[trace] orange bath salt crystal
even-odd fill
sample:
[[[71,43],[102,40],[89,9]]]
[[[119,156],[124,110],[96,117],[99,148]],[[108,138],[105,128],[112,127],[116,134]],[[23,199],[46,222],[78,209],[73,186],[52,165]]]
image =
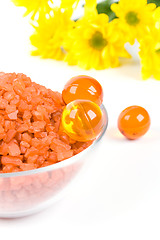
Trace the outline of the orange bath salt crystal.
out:
[[[17,94],[12,101],[11,99],[10,105],[14,105],[18,106],[19,100],[20,98]]]
[[[65,133],[60,133],[60,140],[67,144],[71,143],[70,142],[69,136]]]
[[[57,154],[54,152],[50,152],[48,157],[47,160],[52,162],[55,163],[57,162]]]
[[[99,82],[95,79],[91,77],[80,75],[82,76],[77,76],[70,79],[66,84],[62,92],[62,96],[65,103],[67,104],[75,100],[81,99],[85,100],[89,100],[94,102],[99,105],[101,105],[103,101],[103,90]]]
[[[18,127],[17,132],[22,133],[28,131],[29,128],[27,124],[25,123],[23,124],[22,124]]]
[[[16,111],[9,114],[8,115],[9,119],[14,120],[18,119],[17,118],[18,110],[16,110]]]
[[[64,160],[73,156],[73,150],[69,150],[71,151],[66,151],[64,152],[58,151],[57,156],[58,161],[60,161]]]
[[[0,133],[0,140],[4,140],[6,134],[4,133]]]
[[[8,154],[8,149],[9,151],[8,147],[8,143],[7,145],[4,141],[0,146],[0,155],[4,155],[4,156]]]
[[[33,138],[31,141],[31,145],[36,148],[38,147],[39,148],[41,144],[40,140],[37,138]]]
[[[29,130],[34,133],[42,131],[44,131],[44,130],[46,123],[45,121],[37,121],[33,122],[33,123]]]
[[[8,164],[3,167],[3,171],[4,173],[8,173],[13,172],[13,170],[14,166],[12,164]]]
[[[22,163],[21,159],[19,157],[7,156],[2,156],[1,158],[1,162],[3,165],[10,164],[16,166],[20,166]]]
[[[32,137],[27,133],[23,133],[22,136],[22,141],[24,141],[30,143],[32,139]]]
[[[22,134],[18,132],[17,132],[15,136],[15,139],[19,142],[20,142],[22,138]]]
[[[23,100],[20,100],[18,107],[18,109],[20,112],[29,111],[30,110],[30,106],[27,104],[28,103]]]
[[[15,137],[16,133],[17,133],[15,129],[12,129],[8,130],[8,132],[6,134],[5,142],[8,143]]]
[[[27,158],[30,156],[38,155],[39,154],[39,150],[36,148],[32,146],[33,147],[31,147],[28,149],[27,150],[25,156]]]
[[[3,128],[4,127],[5,121],[4,115],[3,117],[0,113],[0,124]]]
[[[0,123],[0,134],[3,133],[4,133],[4,129]]]
[[[23,146],[20,146],[21,153],[24,154],[25,154],[27,150],[28,149]]]
[[[30,146],[30,144],[28,142],[22,141],[20,142],[20,146],[22,146],[26,148],[29,148]]]
[[[7,105],[6,108],[6,113],[9,114],[15,112],[17,110],[15,105]]]
[[[10,156],[19,156],[21,153],[20,149],[18,145],[19,144],[13,143],[15,142],[11,142],[8,144],[8,148],[9,150],[8,151]]]
[[[37,158],[38,160],[38,155],[34,155],[32,156],[28,156],[27,161],[27,163],[32,164],[36,163]]]
[[[52,144],[51,142],[50,148],[56,152],[63,151],[61,152],[69,151],[71,148],[71,146],[65,143],[58,139],[53,139]]]
[[[26,120],[31,119],[32,115],[32,114],[29,110],[25,110],[23,114],[23,120]]]
[[[53,163],[49,161],[45,161],[41,166],[42,167],[46,167],[52,165]]]
[[[37,168],[37,165],[32,163],[23,163],[20,167],[21,170],[23,171],[27,171],[32,170]]]
[[[16,125],[15,121],[7,120],[5,120],[4,124],[5,132],[6,132],[11,129],[15,129]]]
[[[8,101],[7,100],[2,98],[2,96],[0,96],[0,109],[5,109],[8,103]]]
[[[47,132],[37,132],[34,134],[36,138],[43,138],[47,137]]]
[[[3,95],[4,99],[5,99],[9,102],[14,99],[16,94],[15,95],[14,91],[10,92],[5,92]]]

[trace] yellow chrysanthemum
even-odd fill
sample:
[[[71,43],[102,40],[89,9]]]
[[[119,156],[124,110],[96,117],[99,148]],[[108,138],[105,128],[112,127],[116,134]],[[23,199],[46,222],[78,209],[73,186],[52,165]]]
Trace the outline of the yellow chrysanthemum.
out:
[[[137,0],[139,1],[131,0],[120,0],[118,4],[117,3],[111,4],[111,8],[118,18],[113,21],[116,21],[119,26],[122,30],[127,41],[129,41],[132,45],[134,42],[135,38],[139,39],[145,35],[148,28],[148,27],[152,26],[153,22],[153,10],[155,9],[156,5],[151,3],[152,4],[147,4],[147,0]]]
[[[155,79],[160,80],[160,30],[154,29],[152,29],[152,31],[140,41],[140,50],[139,54],[141,59],[142,71],[142,77],[143,79],[147,79],[152,76],[153,76]]]
[[[61,0],[61,8],[68,9],[66,8],[70,8],[74,6],[74,7],[78,7],[77,6],[80,1],[81,0]],[[97,1],[95,0],[85,0],[85,8],[93,9],[96,5]]]
[[[117,67],[119,64],[119,56],[126,57],[130,55],[124,50],[124,45],[121,34],[116,27],[115,23],[108,23],[108,16],[104,14],[98,14],[96,13],[92,15],[89,15],[89,18],[86,16],[77,21],[74,29],[71,30],[68,37],[66,37],[64,46],[67,52],[65,59],[70,65],[78,64],[77,65],[85,69],[95,68],[96,69],[104,69],[110,67]]]
[[[26,8],[26,12],[24,16],[29,15],[27,14],[31,14],[31,19],[33,20],[38,12],[38,14],[44,13],[43,14],[49,13],[51,9],[51,5],[53,4],[53,0],[12,0],[12,1],[15,5],[20,7],[24,7]]]
[[[61,0],[61,8],[65,8],[65,9],[75,6],[75,8],[78,4],[80,0]]]
[[[153,16],[155,23],[155,27],[158,29],[160,29],[160,7],[157,7],[154,12],[153,15]]]
[[[38,55],[42,57],[43,58],[50,58],[54,59],[61,60],[64,58],[64,52],[62,48],[64,39],[66,36],[69,29],[73,27],[74,22],[70,20],[70,12],[67,11],[63,12],[59,8],[55,8],[53,12],[53,16],[50,15],[49,18],[41,17],[38,21],[38,26],[34,26],[35,30],[35,33],[30,37],[31,43],[35,48],[35,49],[32,53],[32,55]]]

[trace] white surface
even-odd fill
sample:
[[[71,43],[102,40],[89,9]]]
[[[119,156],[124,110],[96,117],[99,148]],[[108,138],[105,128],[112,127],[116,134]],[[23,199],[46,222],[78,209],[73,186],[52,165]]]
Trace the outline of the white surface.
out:
[[[159,229],[160,221],[160,154],[159,146],[160,142],[160,82],[154,80],[142,81],[140,75],[140,68],[139,61],[135,53],[133,60],[125,61],[123,66],[119,68],[102,71],[84,71],[76,67],[68,67],[65,63],[54,61],[41,59],[29,56],[29,49],[30,47],[28,39],[32,29],[29,25],[26,19],[21,18],[23,10],[15,7],[7,0],[0,2],[0,71],[11,72],[23,72],[32,78],[32,80],[45,85],[50,88],[61,91],[65,82],[75,75],[84,74],[90,75],[96,78],[102,84],[104,91],[104,103],[108,111],[109,119],[109,125],[108,130],[90,166],[81,177],[77,183],[73,185],[70,194],[61,201],[42,212],[36,215],[21,219],[13,220],[0,220],[0,235],[2,239],[44,239],[48,233],[48,239],[66,239],[75,240],[90,239],[125,240],[160,239],[160,233]],[[120,112],[126,107],[135,104],[140,105],[146,108],[150,114],[152,122],[150,131],[142,139],[135,141],[127,141],[118,133],[117,126],[117,119]],[[129,51],[135,52],[135,47]]]

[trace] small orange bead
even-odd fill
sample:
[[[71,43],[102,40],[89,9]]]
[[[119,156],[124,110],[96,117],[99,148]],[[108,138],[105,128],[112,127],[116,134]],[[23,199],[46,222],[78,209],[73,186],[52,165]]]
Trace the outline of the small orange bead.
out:
[[[62,96],[65,103],[67,104],[75,100],[80,99],[89,100],[94,102],[100,106],[102,104],[103,100],[103,91],[102,87],[98,81],[91,77],[81,75],[83,76],[78,76],[74,77],[66,83],[66,84],[63,91],[62,92]]]
[[[63,129],[66,134],[72,139],[77,141],[84,142],[89,141],[94,139],[100,134],[102,130],[104,125],[103,114],[99,106],[93,102],[92,102],[88,100],[76,100],[66,105],[66,106],[63,111],[62,115],[61,124],[61,130]]]
[[[130,106],[121,112],[118,119],[118,127],[121,133],[127,138],[133,140],[138,138],[144,135],[148,130],[150,126],[150,117],[147,111],[143,108],[139,106]]]

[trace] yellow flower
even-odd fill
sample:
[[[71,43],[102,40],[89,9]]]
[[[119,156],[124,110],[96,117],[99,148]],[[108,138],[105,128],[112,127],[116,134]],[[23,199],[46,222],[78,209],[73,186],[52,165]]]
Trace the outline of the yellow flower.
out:
[[[153,15],[153,16],[155,23],[155,27],[158,29],[160,29],[160,7],[157,7],[154,12]]]
[[[148,27],[152,26],[153,22],[153,10],[155,9],[156,5],[151,3],[152,4],[147,4],[147,0],[136,0],[138,1],[132,0],[120,0],[118,4],[117,3],[111,4],[111,8],[118,18],[113,21],[116,21],[119,26],[122,30],[124,35],[126,38],[126,40],[133,44],[135,40],[135,38],[139,39],[145,35],[148,28]]]
[[[108,16],[104,14],[99,14],[95,13],[95,14],[89,16],[89,18],[86,16],[77,21],[74,29],[71,30],[65,40],[64,45],[65,50],[68,52],[65,59],[70,65],[78,64],[77,65],[85,69],[95,68],[96,69],[104,69],[110,67],[117,67],[119,64],[119,56],[124,57],[129,57],[129,55],[124,48],[123,37],[116,27],[115,23],[108,23]]]
[[[81,0],[61,0],[61,8],[67,9],[69,8],[73,8],[71,7],[75,8],[77,7],[80,1]],[[85,0],[85,9],[88,8],[86,9],[90,9],[90,11],[94,10],[92,9],[95,8],[97,4],[97,0]]]
[[[35,30],[35,33],[30,37],[31,43],[35,48],[35,49],[32,53],[32,55],[39,55],[43,58],[50,58],[54,59],[61,60],[64,58],[64,52],[62,48],[64,39],[66,36],[69,29],[73,27],[73,21],[70,20],[70,15],[71,15],[69,11],[62,12],[60,8],[55,8],[53,12],[53,16],[51,15],[47,18],[43,17],[39,18],[38,22],[38,26],[34,26]]]
[[[70,8],[74,6],[77,7],[78,4],[80,0],[62,0],[61,3],[61,8],[66,8],[64,9]]]
[[[51,8],[52,3],[53,5],[53,0],[12,0],[12,1],[15,5],[20,7],[24,7],[26,8],[26,12],[24,16],[29,15],[27,14],[31,14],[31,19],[33,20],[35,18],[36,14],[41,14],[41,13],[45,14],[50,12]]]
[[[140,50],[139,54],[141,59],[142,71],[142,77],[143,79],[147,79],[152,76],[153,76],[155,79],[160,80],[160,31],[156,29],[152,29],[152,31],[140,41]]]

